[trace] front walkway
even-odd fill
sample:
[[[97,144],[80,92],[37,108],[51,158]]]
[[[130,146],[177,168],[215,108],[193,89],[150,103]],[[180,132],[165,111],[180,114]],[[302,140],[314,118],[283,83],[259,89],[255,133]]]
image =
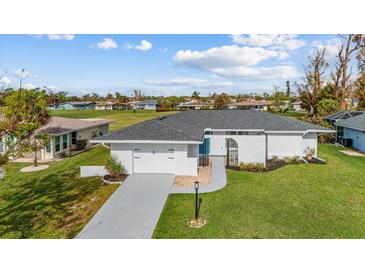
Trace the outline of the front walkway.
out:
[[[350,156],[354,156],[365,157],[365,154],[355,150],[341,150],[339,151],[345,154]]]
[[[224,161],[224,157],[212,157],[214,156],[210,157],[210,158],[212,162],[212,171],[211,181],[209,184],[200,186],[199,191],[200,193],[204,193],[213,192],[221,189],[224,188],[227,182],[226,175],[226,173]],[[171,189],[170,193],[195,193],[195,189],[191,186],[187,187],[181,187],[175,186]]]
[[[170,174],[134,174],[128,176],[125,182],[117,189],[78,235],[77,238],[82,239],[125,239],[129,238],[134,239],[151,238],[173,183],[174,179],[174,175]]]

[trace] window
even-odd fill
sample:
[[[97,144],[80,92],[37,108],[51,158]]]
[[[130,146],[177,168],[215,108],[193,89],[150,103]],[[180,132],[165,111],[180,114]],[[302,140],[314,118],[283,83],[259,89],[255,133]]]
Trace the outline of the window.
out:
[[[1,154],[4,150],[4,147],[2,137],[0,137],[0,152]]]
[[[98,136],[98,131],[93,131],[91,135],[92,135],[92,138],[94,138]]]
[[[63,149],[67,149],[68,145],[68,134],[64,134],[63,137]]]
[[[45,149],[46,147],[46,153],[51,153],[51,142],[50,142],[46,145]]]
[[[60,136],[56,136],[55,139],[55,151],[58,152],[61,150],[60,141]]]
[[[226,161],[227,161],[226,165],[229,166],[238,166],[238,145],[236,141],[230,138],[227,138],[226,141],[227,156]]]
[[[76,132],[72,132],[71,135],[71,142],[72,144],[76,144],[77,138],[77,133]]]

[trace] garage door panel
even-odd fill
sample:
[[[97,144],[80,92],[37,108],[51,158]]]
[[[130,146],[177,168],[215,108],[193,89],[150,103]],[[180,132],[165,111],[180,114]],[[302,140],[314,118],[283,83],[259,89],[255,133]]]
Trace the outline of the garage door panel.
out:
[[[173,145],[151,144],[139,144],[134,146],[134,173],[174,173],[174,161],[175,163],[174,154],[174,150]]]

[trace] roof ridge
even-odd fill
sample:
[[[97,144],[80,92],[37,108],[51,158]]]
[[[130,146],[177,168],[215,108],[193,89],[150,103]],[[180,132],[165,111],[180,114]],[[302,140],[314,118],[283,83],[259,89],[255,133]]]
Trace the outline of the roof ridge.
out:
[[[172,126],[166,124],[161,121],[163,120],[158,120],[156,121],[166,127],[173,129],[182,134],[190,138],[195,139],[197,138],[192,136],[189,134],[188,134],[181,130]]]

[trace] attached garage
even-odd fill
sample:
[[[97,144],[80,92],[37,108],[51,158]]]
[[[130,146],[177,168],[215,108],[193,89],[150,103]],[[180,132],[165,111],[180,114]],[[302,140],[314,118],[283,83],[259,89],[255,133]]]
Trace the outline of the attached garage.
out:
[[[135,144],[133,151],[133,173],[174,173],[175,160],[174,153],[174,144],[153,144],[155,145],[147,144]]]

